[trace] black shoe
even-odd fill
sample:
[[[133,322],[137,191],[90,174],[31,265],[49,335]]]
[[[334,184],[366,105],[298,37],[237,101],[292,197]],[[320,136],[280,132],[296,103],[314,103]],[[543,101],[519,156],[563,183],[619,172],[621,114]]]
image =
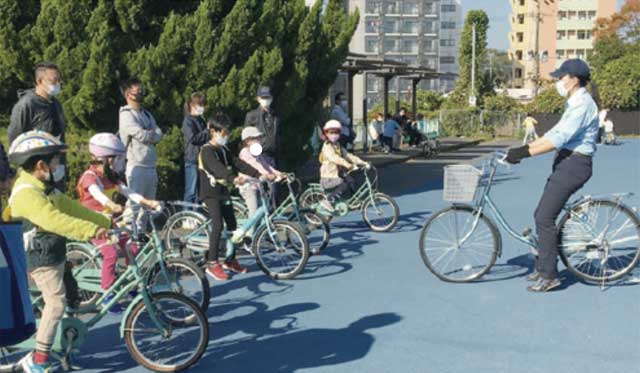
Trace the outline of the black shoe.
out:
[[[537,271],[535,270],[527,276],[526,277],[526,281],[531,282],[537,282],[541,277],[540,278],[540,273]]]
[[[548,279],[540,278],[534,285],[527,287],[527,290],[533,292],[547,292],[551,290],[560,286],[561,285],[561,281],[557,278],[553,279]]]

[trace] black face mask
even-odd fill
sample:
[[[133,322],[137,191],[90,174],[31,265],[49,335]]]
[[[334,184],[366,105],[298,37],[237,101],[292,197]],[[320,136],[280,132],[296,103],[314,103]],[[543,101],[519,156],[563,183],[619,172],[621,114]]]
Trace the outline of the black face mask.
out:
[[[109,164],[108,161],[104,161],[103,165],[105,178],[106,177],[111,183],[117,184],[123,179],[121,174],[118,173],[113,170]]]
[[[141,89],[141,90],[134,94],[132,94],[133,98],[133,100],[139,103],[141,103],[147,95],[145,90]]]

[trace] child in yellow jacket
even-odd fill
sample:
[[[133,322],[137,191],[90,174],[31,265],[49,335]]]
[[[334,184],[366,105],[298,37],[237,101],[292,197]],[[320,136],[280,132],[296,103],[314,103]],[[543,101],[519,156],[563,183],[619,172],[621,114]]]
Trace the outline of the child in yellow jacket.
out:
[[[48,358],[58,325],[66,306],[66,289],[63,280],[66,257],[66,239],[86,241],[92,238],[106,238],[106,229],[110,227],[110,219],[88,209],[58,191],[53,186],[65,176],[64,165],[60,164],[61,154],[67,147],[51,134],[40,131],[31,131],[18,136],[11,145],[9,152],[9,161],[21,168],[9,199],[8,215],[13,219],[22,220],[25,232],[24,237],[28,268],[31,277],[42,294],[45,304],[36,336],[36,350],[29,358],[23,360],[22,367],[25,372],[45,372],[49,370]]]

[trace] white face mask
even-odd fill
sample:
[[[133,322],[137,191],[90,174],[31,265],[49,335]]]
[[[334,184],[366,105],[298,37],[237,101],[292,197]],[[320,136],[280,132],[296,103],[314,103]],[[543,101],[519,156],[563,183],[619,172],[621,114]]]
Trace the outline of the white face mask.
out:
[[[255,144],[250,145],[249,150],[251,154],[255,157],[257,157],[261,155],[263,150],[262,145],[258,143],[253,143]]]
[[[258,98],[258,101],[261,107],[265,108],[269,108],[271,106],[273,99],[271,98]]]
[[[341,101],[340,105],[341,107],[346,109],[348,106],[348,101],[346,100],[342,100],[344,101]]]
[[[65,166],[61,164],[57,166],[53,172],[49,177],[53,179],[53,182],[57,183],[64,179],[66,172]]]
[[[194,109],[195,116],[196,115],[201,115],[205,112],[205,108],[202,106],[196,106]]]
[[[564,83],[562,80],[558,80],[556,83],[556,89],[559,94],[563,97],[567,97],[569,93],[569,91],[565,88]]]
[[[48,89],[47,90],[48,95],[56,97],[60,92],[61,90],[61,88],[60,84],[55,84],[51,85],[47,84]]]
[[[214,137],[215,142],[220,145],[223,146],[227,145],[228,137],[223,136],[216,134]]]
[[[117,173],[122,173],[125,169],[126,165],[126,161],[124,156],[119,156],[114,159],[113,166],[113,171]]]

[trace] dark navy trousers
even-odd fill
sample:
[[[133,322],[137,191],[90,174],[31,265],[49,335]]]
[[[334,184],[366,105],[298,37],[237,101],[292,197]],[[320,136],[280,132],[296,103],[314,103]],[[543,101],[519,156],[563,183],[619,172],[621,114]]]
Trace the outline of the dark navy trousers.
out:
[[[562,149],[557,155],[554,161],[552,173],[548,179],[534,215],[539,246],[538,248],[539,254],[536,264],[536,269],[544,279],[553,279],[557,278],[558,233],[556,225],[556,221],[562,209],[571,196],[589,180],[592,174],[592,157]]]

